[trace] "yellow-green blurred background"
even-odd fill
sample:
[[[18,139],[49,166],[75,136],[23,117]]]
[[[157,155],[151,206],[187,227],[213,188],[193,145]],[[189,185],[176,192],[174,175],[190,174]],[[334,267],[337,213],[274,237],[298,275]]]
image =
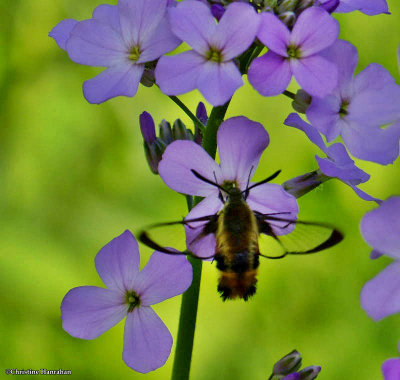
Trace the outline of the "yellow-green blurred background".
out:
[[[148,375],[140,375],[129,369],[122,361],[123,322],[92,342],[72,338],[61,329],[60,306],[63,297],[70,288],[82,285],[102,285],[96,273],[93,260],[100,248],[127,228],[134,232],[149,223],[180,218],[186,211],[185,199],[165,186],[159,177],[149,173],[144,156],[137,116],[144,110],[150,112],[156,120],[181,118],[190,124],[188,118],[166,97],[154,88],[141,87],[135,99],[117,98],[99,106],[88,104],[82,96],[81,83],[101,70],[77,65],[47,36],[52,27],[64,18],[89,19],[92,10],[99,2],[95,0],[0,0],[0,249],[1,255],[0,374],[7,368],[28,369],[70,369],[75,379],[168,379],[172,370],[173,353],[164,367]],[[400,314],[375,324],[360,308],[359,294],[363,284],[381,270],[390,260],[369,261],[370,248],[362,241],[358,227],[361,216],[376,205],[358,199],[350,188],[338,181],[331,181],[299,200],[302,218],[332,222],[345,232],[346,238],[342,245],[321,254],[278,261],[261,261],[257,295],[249,302],[222,302],[216,291],[217,269],[209,263],[204,264],[191,376],[193,380],[235,379],[265,380],[275,361],[296,347],[303,355],[305,365],[318,364],[324,368],[319,378],[327,380],[350,379],[376,380],[381,378],[380,365],[386,358],[397,356],[397,344],[400,337]],[[263,156],[255,178],[259,180],[282,168],[281,182],[316,168],[314,154],[318,152],[302,133],[281,124],[291,110],[290,101],[286,97],[262,98],[248,84],[236,92],[228,116],[243,115],[263,123],[271,136],[271,143]],[[388,0],[392,15],[369,17],[357,12],[337,17],[341,24],[341,38],[349,40],[359,48],[359,71],[373,61],[384,65],[400,83],[396,54],[400,39],[400,3],[396,0]],[[361,188],[378,197],[385,198],[400,191],[400,161],[386,167],[364,162],[358,162],[373,178]],[[179,296],[154,307],[176,338],[180,304]],[[193,110],[201,98],[196,91],[181,97]],[[150,249],[141,246],[144,264],[150,256]]]

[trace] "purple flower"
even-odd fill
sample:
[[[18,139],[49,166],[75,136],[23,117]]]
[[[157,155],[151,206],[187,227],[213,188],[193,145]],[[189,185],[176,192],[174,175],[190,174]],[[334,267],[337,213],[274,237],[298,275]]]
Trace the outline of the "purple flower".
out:
[[[384,380],[396,380],[400,379],[400,358],[392,358],[385,361],[382,366],[382,371],[384,378]],[[400,353],[400,343],[398,349]]]
[[[256,35],[260,18],[250,5],[243,3],[235,3],[228,6],[219,23],[217,24],[209,8],[200,1],[188,0],[180,3],[176,8],[169,9],[170,22],[173,33],[193,48],[193,49],[174,56],[165,56],[160,59],[155,72],[157,82],[162,92],[168,95],[179,95],[197,88],[210,103],[215,106],[222,105],[231,98],[236,89],[243,85],[241,74],[233,59],[245,51],[252,43]]]
[[[337,84],[337,78],[338,74],[336,65],[320,55],[322,51],[330,46],[336,41],[339,31],[339,24],[323,8],[311,7],[302,12],[291,31],[274,15],[270,13],[262,13],[260,26],[257,36],[270,50],[264,55],[254,60],[250,66],[248,74],[249,81],[252,85],[261,95],[268,96],[278,95],[287,88],[293,74],[302,88],[312,95],[319,96],[324,96],[330,93]]]
[[[383,13],[389,14],[388,7],[386,0],[340,0],[340,4],[336,10],[336,12],[341,13],[346,13],[358,10],[359,11],[366,14],[371,16],[376,15]]]
[[[190,211],[186,218],[190,219],[215,214],[223,208],[224,204],[219,198],[219,191],[216,187],[201,180],[194,175],[192,170],[197,171],[202,176],[223,186],[237,186],[240,190],[245,190],[248,182],[254,173],[261,155],[269,143],[269,137],[263,126],[244,117],[234,117],[223,122],[218,130],[217,139],[220,161],[220,166],[196,143],[189,141],[177,141],[168,146],[159,165],[160,176],[169,187],[178,192],[205,197],[199,204]],[[281,185],[266,183],[251,190],[246,200],[251,209],[263,213],[283,212],[285,218],[295,219],[298,211],[297,199],[285,192]],[[203,222],[191,223],[191,228],[186,227],[187,246],[199,257],[208,257],[214,254],[216,242],[214,234],[210,234],[201,239],[195,239],[202,229]],[[288,227],[287,223],[277,222],[273,229],[276,234],[280,235],[290,232],[292,227]]]
[[[361,303],[363,308],[371,318],[377,321],[387,316],[400,312],[400,221],[399,217],[400,209],[400,196],[395,196],[389,198],[380,205],[380,207],[365,214],[361,222],[361,230],[364,240],[373,247],[375,254],[384,254],[397,260],[388,266],[374,278],[365,284],[361,293]]]
[[[184,256],[168,256],[162,253],[154,252],[144,269],[139,272],[140,256],[137,243],[131,232],[127,230],[100,250],[95,259],[96,270],[108,289],[92,286],[84,286],[71,289],[64,298],[61,305],[63,328],[72,336],[83,339],[94,339],[127,317],[125,325],[123,359],[127,365],[136,371],[144,373],[154,370],[164,365],[170,353],[172,342],[172,338],[167,328],[150,306],[182,293],[190,286],[192,279],[192,270],[191,266]]]
[[[311,124],[326,136],[328,142],[333,140],[340,134],[350,154],[358,158],[383,164],[393,163],[399,154],[400,122],[400,88],[386,69],[377,64],[372,64],[353,78],[358,59],[356,48],[346,41],[340,40],[324,52],[324,56],[337,64],[339,71],[339,78],[338,85],[331,94],[322,99],[314,97],[306,113],[307,117]],[[383,129],[381,125],[392,124]]]
[[[94,11],[91,19],[78,22],[74,20],[65,20],[58,24],[50,33],[60,47],[66,50],[71,60],[80,64],[107,67],[107,69],[92,79],[85,82],[83,86],[84,95],[88,102],[97,104],[117,96],[135,96],[138,86],[144,72],[146,63],[154,61],[164,54],[174,49],[180,44],[180,40],[172,34],[166,16],[167,0],[119,0],[118,6],[100,5]]]
[[[284,124],[302,130],[312,142],[316,145],[326,154],[327,158],[322,158],[316,155],[315,157],[318,163],[321,172],[325,175],[329,177],[337,178],[348,185],[363,199],[369,201],[380,201],[372,197],[361,190],[356,186],[369,180],[370,176],[355,165],[353,160],[349,156],[343,144],[339,143],[335,143],[327,147],[318,131],[318,130],[304,121],[296,114],[292,112],[285,121]]]

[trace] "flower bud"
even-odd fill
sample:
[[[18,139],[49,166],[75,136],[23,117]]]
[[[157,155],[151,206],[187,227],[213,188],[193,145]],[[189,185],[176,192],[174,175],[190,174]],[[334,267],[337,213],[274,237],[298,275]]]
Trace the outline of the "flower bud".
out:
[[[289,27],[291,27],[295,24],[296,18],[296,17],[295,13],[291,11],[287,11],[287,12],[282,13],[278,16],[281,21],[286,25]]]
[[[331,178],[324,175],[319,170],[315,170],[317,171],[310,172],[287,181],[282,184],[283,188],[290,194],[297,198],[298,198],[306,194],[320,185],[324,182]]]
[[[143,85],[147,87],[150,87],[154,85],[155,81],[155,75],[154,73],[155,71],[153,67],[145,67],[145,69],[142,75],[140,82]]]
[[[320,8],[321,7],[327,11],[327,12],[332,13],[334,12],[339,5],[340,4],[340,0],[328,0],[321,4],[320,4]],[[321,1],[319,2],[321,3]]]
[[[290,374],[282,378],[281,380],[300,380],[300,376],[298,372],[296,372],[291,374]]]
[[[272,9],[277,7],[278,0],[265,0],[265,7],[268,7]]]
[[[300,378],[298,379],[303,380],[311,380],[316,379],[321,370],[321,367],[319,366],[310,366],[303,369],[299,372]]]
[[[300,0],[297,7],[296,12],[298,15],[303,11],[308,8],[314,5],[315,1],[316,0]]]
[[[294,11],[299,0],[282,0],[276,9],[278,14],[279,14],[290,11]]]
[[[212,14],[218,22],[220,20],[225,12],[225,9],[223,5],[219,4],[212,4],[211,7],[211,12]]]
[[[196,110],[196,117],[205,125],[206,125],[208,121],[208,117],[206,108],[204,104],[205,103],[200,102],[199,103]]]
[[[291,373],[296,371],[301,365],[302,359],[300,353],[296,350],[294,350],[282,358],[274,365],[273,370],[273,374],[276,375],[287,375]]]
[[[305,91],[301,89],[299,90],[298,90],[292,103],[292,106],[297,112],[305,114],[307,109],[311,103],[312,99],[311,95],[310,95]]]
[[[139,122],[141,130],[142,135],[145,142],[145,143],[149,144],[155,141],[156,138],[155,127],[154,121],[152,117],[148,112],[144,111],[139,117]]]
[[[183,122],[179,119],[176,119],[174,123],[172,129],[173,140],[185,140],[187,139],[186,128]]]
[[[166,145],[170,144],[173,140],[172,131],[170,123],[163,119],[159,125],[159,137]]]
[[[144,141],[144,146],[145,154],[147,161],[151,171],[155,174],[158,174],[158,165],[162,158],[162,155],[165,150],[166,146],[163,142],[158,139],[157,139],[152,143],[148,144]]]

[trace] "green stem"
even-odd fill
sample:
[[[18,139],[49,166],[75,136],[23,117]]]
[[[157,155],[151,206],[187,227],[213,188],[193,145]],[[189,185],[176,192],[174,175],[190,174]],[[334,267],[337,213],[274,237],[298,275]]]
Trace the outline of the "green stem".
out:
[[[193,114],[190,110],[178,97],[174,96],[169,96],[169,98],[183,110],[190,119],[194,122],[195,126],[197,126],[204,135],[205,128],[204,124]]]
[[[207,125],[206,131],[203,137],[203,144],[202,142],[203,147],[210,156],[215,160],[217,146],[217,142],[216,140],[218,128],[224,119],[226,112],[230,102],[230,100],[222,106],[215,107],[212,109]]]
[[[192,265],[193,269],[193,280],[191,285],[187,291],[183,294],[182,299],[176,347],[175,356],[171,380],[188,380],[190,371],[197,314],[200,287],[202,264],[201,260],[189,256],[188,258]],[[216,141],[217,131],[225,116],[230,101],[222,106],[213,108],[208,121],[203,138],[203,147],[212,158],[215,158],[217,145]],[[196,196],[194,200],[194,205],[198,204],[202,199]],[[189,200],[187,197],[188,208],[191,209]]]

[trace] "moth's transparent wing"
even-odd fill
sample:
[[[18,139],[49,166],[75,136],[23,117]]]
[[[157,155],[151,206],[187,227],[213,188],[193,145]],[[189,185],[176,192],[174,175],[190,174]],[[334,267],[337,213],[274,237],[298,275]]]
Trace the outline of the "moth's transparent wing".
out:
[[[140,241],[147,246],[155,250],[169,254],[180,254],[196,256],[186,245],[188,232],[190,233],[192,242],[195,244],[210,235],[215,233],[217,224],[217,215],[210,215],[194,219],[185,220],[155,224],[151,225],[139,232],[138,236]],[[198,256],[203,259],[210,257]],[[195,237],[192,232],[195,232]]]
[[[256,214],[257,219],[261,235],[259,240],[260,254],[272,258],[282,258],[289,254],[295,255],[315,253],[334,246],[344,239],[341,232],[333,226],[329,224],[286,219],[282,217],[265,214]],[[283,226],[292,227],[287,229],[289,233],[282,235],[276,235],[274,231],[277,224]]]

